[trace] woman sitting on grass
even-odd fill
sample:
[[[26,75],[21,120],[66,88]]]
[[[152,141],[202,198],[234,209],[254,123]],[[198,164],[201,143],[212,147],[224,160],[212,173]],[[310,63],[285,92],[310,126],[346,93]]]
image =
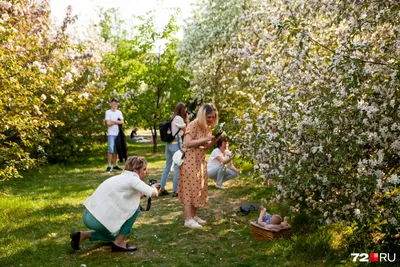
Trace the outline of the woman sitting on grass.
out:
[[[223,182],[230,180],[238,176],[242,172],[236,168],[233,164],[233,159],[234,155],[232,155],[228,149],[228,139],[224,137],[220,137],[217,142],[217,148],[214,149],[211,154],[209,160],[207,164],[207,168],[208,176],[216,181],[216,187],[220,189],[225,189]]]
[[[86,208],[83,215],[83,223],[92,231],[82,232],[74,232],[70,234],[72,249],[79,250],[80,243],[87,239],[94,241],[99,240],[112,242],[111,252],[135,251],[137,248],[126,243],[125,238],[130,232],[140,210],[139,204],[142,194],[154,198],[158,197],[158,192],[159,184],[154,184],[150,186],[143,182],[147,172],[147,162],[143,159],[135,156],[128,158],[124,171],[119,175],[114,176],[104,181],[95,191],[83,204]]]

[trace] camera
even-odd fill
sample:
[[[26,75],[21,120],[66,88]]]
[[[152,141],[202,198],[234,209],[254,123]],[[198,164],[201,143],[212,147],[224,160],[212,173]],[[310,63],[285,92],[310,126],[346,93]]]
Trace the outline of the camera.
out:
[[[149,179],[149,184],[147,185],[151,186],[157,183],[157,180],[153,179]]]

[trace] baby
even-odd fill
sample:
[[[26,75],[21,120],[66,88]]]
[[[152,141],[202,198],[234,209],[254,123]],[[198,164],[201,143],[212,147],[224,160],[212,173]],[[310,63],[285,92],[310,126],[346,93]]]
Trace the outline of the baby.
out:
[[[275,214],[273,215],[267,213],[266,208],[262,205],[260,205],[260,214],[258,219],[257,224],[269,230],[279,231],[280,230],[289,227],[288,221],[288,217],[284,217],[284,222],[282,222],[282,220],[281,216]]]

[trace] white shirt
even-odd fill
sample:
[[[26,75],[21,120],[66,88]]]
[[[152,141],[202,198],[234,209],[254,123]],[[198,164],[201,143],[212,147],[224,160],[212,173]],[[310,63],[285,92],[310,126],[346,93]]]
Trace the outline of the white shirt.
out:
[[[122,112],[119,110],[113,111],[110,109],[111,110],[107,110],[105,114],[105,118],[106,122],[108,120],[117,121],[119,117],[122,121],[123,119]],[[107,134],[110,135],[117,136],[119,132],[119,128],[118,124],[115,124],[109,127],[108,128]]]
[[[181,116],[177,115],[175,117],[171,123],[171,131],[174,136],[178,131],[178,130],[183,128],[186,127],[186,124]],[[183,136],[184,133],[181,129],[178,134],[179,136]]]
[[[139,206],[141,193],[145,194],[149,198],[156,189],[148,185],[142,181],[137,173],[124,170],[120,175],[113,176],[102,183],[99,186],[89,198],[85,200],[83,204],[90,213],[104,226],[112,233],[117,232],[124,223],[135,213]]]
[[[216,159],[219,155],[220,156],[224,158],[224,156],[220,149],[219,148],[215,148],[212,152],[210,156],[209,160],[207,164],[207,168],[222,165],[220,164],[223,164]]]

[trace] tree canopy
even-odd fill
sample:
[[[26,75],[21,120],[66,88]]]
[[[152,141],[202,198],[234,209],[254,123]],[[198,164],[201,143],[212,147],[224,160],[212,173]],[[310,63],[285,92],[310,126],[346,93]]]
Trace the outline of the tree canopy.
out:
[[[0,133],[0,180],[7,179],[11,177],[19,177],[19,170],[26,170],[35,167],[49,159],[55,161],[72,160],[82,155],[91,148],[92,132],[99,132],[98,113],[100,102],[98,91],[103,90],[100,82],[102,71],[99,59],[103,48],[107,47],[99,40],[92,40],[86,43],[76,44],[71,43],[66,31],[69,25],[75,21],[71,8],[69,8],[63,23],[59,29],[51,30],[50,24],[48,4],[45,0],[39,5],[31,4],[27,1],[4,2],[0,1],[1,16],[0,37],[0,81],[2,90],[0,90],[0,118],[1,122]]]
[[[190,95],[188,90],[189,84],[189,75],[183,67],[177,65],[179,58],[176,51],[178,40],[174,35],[178,29],[173,15],[170,20],[161,30],[156,29],[155,18],[151,12],[144,16],[135,16],[135,26],[125,31],[120,37],[116,34],[110,36],[111,29],[123,28],[125,21],[113,21],[108,18],[117,17],[118,10],[108,10],[103,13],[101,22],[103,35],[107,34],[113,41],[116,48],[114,52],[107,55],[104,62],[108,70],[106,91],[110,97],[115,96],[122,98],[122,109],[125,117],[131,125],[139,126],[152,131],[155,152],[157,145],[157,132],[159,123],[165,120],[172,114],[175,104],[189,99]]]

